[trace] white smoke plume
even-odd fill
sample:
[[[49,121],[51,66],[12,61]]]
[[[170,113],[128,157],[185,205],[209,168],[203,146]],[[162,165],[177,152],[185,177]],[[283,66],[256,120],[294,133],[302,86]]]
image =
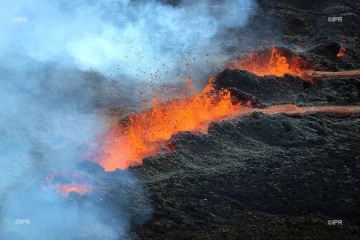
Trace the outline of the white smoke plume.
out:
[[[224,37],[215,37],[219,30],[244,26],[250,15],[255,12],[256,4],[251,0],[205,0],[195,1],[185,0],[174,6],[153,0],[144,1],[112,0],[96,1],[92,0],[82,1],[68,1],[22,0],[20,1],[7,1],[0,11],[3,19],[1,27],[5,35],[2,39],[0,49],[6,53],[14,51],[42,62],[55,61],[67,66],[75,66],[82,70],[94,70],[107,76],[114,75],[125,75],[134,79],[144,80],[149,78],[149,74],[160,71],[164,78],[174,77],[164,72],[174,73],[174,69],[181,73],[186,72],[187,64],[195,59],[196,63],[190,63],[194,66],[210,65],[205,57],[209,54],[214,57],[218,56],[222,52],[220,43],[224,41]],[[14,18],[23,17],[27,18],[27,23],[14,23]]]
[[[91,150],[92,144],[98,133],[105,131],[106,126],[96,112],[101,108],[119,104],[121,98],[115,94],[121,91],[132,93],[135,85],[152,80],[158,83],[165,81],[178,81],[188,76],[201,77],[208,74],[229,56],[221,48],[227,44],[226,29],[244,26],[251,15],[255,13],[256,3],[251,0],[204,0],[196,1],[184,0],[172,5],[153,0],[105,0],[101,1],[91,0],[72,1],[66,0],[49,1],[43,0],[4,0],[0,9],[0,29],[2,34],[0,41],[0,238],[7,240],[34,239],[122,239],[118,231],[128,231],[130,220],[128,214],[115,213],[90,201],[70,203],[61,195],[45,192],[36,186],[44,176],[57,171],[75,168],[87,149]],[[31,225],[14,225],[17,218],[32,219]],[[88,234],[74,230],[77,226],[93,226]],[[104,219],[115,218],[120,227],[104,224]],[[129,173],[118,173],[123,177],[137,184],[136,179]],[[118,199],[120,205],[124,204],[125,199]],[[113,96],[107,92],[114,91]]]

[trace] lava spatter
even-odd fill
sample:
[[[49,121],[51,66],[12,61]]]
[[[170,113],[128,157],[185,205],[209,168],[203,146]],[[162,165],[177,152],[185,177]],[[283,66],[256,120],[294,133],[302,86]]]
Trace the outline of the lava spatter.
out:
[[[140,163],[144,157],[157,154],[163,145],[164,141],[168,140],[172,135],[181,131],[195,131],[206,132],[207,128],[209,122],[219,120],[229,116],[235,115],[240,111],[241,106],[232,104],[230,93],[226,90],[215,92],[213,86],[214,78],[211,78],[209,82],[201,93],[195,94],[185,97],[162,102],[156,100],[150,110],[132,114],[124,121],[111,127],[109,131],[99,138],[98,143],[98,151],[97,155],[93,157],[93,160],[100,163],[107,171],[112,171],[118,168],[123,169],[134,163]]]
[[[304,64],[303,60],[299,58],[293,56],[286,57],[278,48],[274,47],[269,51],[255,52],[248,55],[233,59],[227,66],[230,70],[240,69],[238,70],[246,70],[255,74],[259,76],[271,75],[282,76],[287,73],[294,75],[302,75],[302,71],[301,69]]]

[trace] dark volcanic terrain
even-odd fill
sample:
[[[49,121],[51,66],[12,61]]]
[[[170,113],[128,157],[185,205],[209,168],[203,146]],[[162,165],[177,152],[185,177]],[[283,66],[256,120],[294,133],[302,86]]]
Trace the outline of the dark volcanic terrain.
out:
[[[142,239],[296,239],[355,239],[360,236],[359,176],[360,136],[360,116],[345,117],[331,114],[291,115],[277,115],[273,116],[257,114],[257,121],[249,116],[240,118],[233,122],[213,123],[209,129],[209,134],[204,136],[188,133],[181,133],[173,138],[177,145],[177,150],[163,156],[144,159],[144,165],[133,169],[148,186],[154,211],[153,218],[143,228],[138,230]],[[338,219],[343,220],[343,226],[327,226],[327,220]]]
[[[106,171],[88,155],[71,172],[70,178],[59,175],[54,183],[59,185],[43,185],[45,177],[40,167],[37,180],[28,181],[24,186],[11,185],[10,191],[16,192],[8,200],[3,191],[0,200],[10,203],[19,202],[7,210],[6,205],[0,205],[0,213],[7,213],[14,209],[20,213],[30,213],[15,216],[20,219],[41,215],[41,221],[28,226],[16,225],[16,219],[11,218],[11,228],[7,229],[0,218],[0,239],[21,239],[24,235],[31,239],[44,239],[48,236],[60,236],[64,239],[141,239],[145,240],[254,239],[360,239],[360,111],[350,114],[339,111],[323,113],[265,114],[260,111],[276,105],[292,104],[299,107],[320,106],[352,106],[360,110],[360,77],[316,77],[311,80],[287,74],[282,77],[271,75],[261,77],[244,70],[230,70],[226,68],[215,75],[215,91],[226,90],[230,92],[232,101],[251,110],[244,114],[221,121],[210,123],[207,133],[189,132],[179,132],[166,142],[159,155],[144,158],[142,164],[131,166],[126,170]],[[272,1],[258,0],[258,8],[244,28],[219,31],[217,37],[225,52],[236,59],[251,53],[269,53],[275,45],[280,55],[301,57],[308,70],[335,72],[349,70],[360,69],[360,1],[356,0],[278,0]],[[139,110],[137,103],[130,107],[132,86],[122,85],[114,89],[104,80],[104,94],[95,80],[101,78],[100,74],[90,72],[83,75],[91,81],[91,88],[99,89],[99,99],[94,100],[97,106],[106,112],[119,111],[125,110],[108,93],[125,89],[129,96],[121,97],[128,106],[126,114],[134,109]],[[78,188],[71,188],[60,200],[56,186],[71,185],[78,171],[81,178],[92,187],[81,193]],[[76,225],[71,226],[71,219],[80,218],[76,222],[81,226],[88,213],[94,213],[101,227],[94,225],[91,221],[82,229]],[[38,169],[48,157],[34,151],[37,161],[34,168]],[[66,212],[58,218],[61,208],[66,209],[75,209],[75,217]],[[165,4],[177,5],[181,0],[158,0]],[[342,22],[329,22],[328,17],[342,17]],[[329,225],[330,220],[342,220],[342,225]],[[344,57],[336,57],[342,47],[346,49]],[[87,105],[88,97],[77,103],[80,107]],[[56,95],[58,88],[53,86],[49,99]],[[51,135],[51,141],[62,142],[62,138]],[[62,96],[75,95],[79,92],[65,92]],[[115,230],[111,235],[106,235],[105,229]],[[27,234],[28,229],[35,229],[33,235]],[[91,147],[78,145],[77,150]],[[119,117],[119,123],[129,119]],[[27,190],[16,193],[19,187]],[[68,168],[65,161],[60,168]],[[69,233],[62,229],[72,229]],[[46,97],[41,102],[48,102]],[[51,191],[50,195],[43,189]]]
[[[186,132],[175,135],[169,142],[176,149],[161,156],[145,158],[142,165],[131,169],[145,183],[149,190],[154,213],[152,219],[137,231],[142,239],[355,239],[360,237],[359,175],[360,171],[360,115],[322,114],[267,115],[255,112],[251,115],[240,117],[234,120],[211,124],[207,135]],[[360,79],[332,80],[323,85],[335,96],[340,98],[342,86],[335,88],[339,84],[360,91]],[[314,85],[312,91],[299,90],[307,99],[317,96],[322,99],[323,95],[317,95],[324,87]],[[245,72],[235,71],[226,71],[221,74],[237,75],[240,83],[242,74],[253,76]],[[328,226],[328,220],[343,219],[343,226]],[[359,104],[358,95],[350,104]],[[272,78],[274,86],[282,85]],[[287,103],[287,99],[280,99],[280,103]],[[260,81],[269,81],[267,76]],[[347,91],[341,102],[345,101]]]
[[[360,239],[360,114],[325,113],[268,115],[260,112],[264,108],[284,104],[293,104],[299,106],[351,105],[360,107],[360,77],[332,78],[317,77],[311,81],[287,74],[282,77],[270,76],[259,77],[247,71],[226,69],[216,75],[215,90],[226,89],[231,93],[233,103],[250,104],[254,112],[220,122],[211,123],[206,134],[186,132],[180,132],[171,138],[160,155],[146,158],[141,165],[128,168],[140,181],[129,180],[128,172],[121,170],[106,173],[98,164],[88,161],[81,162],[78,169],[89,179],[94,188],[91,194],[79,195],[72,191],[62,204],[77,205],[88,200],[97,206],[104,207],[115,216],[125,216],[130,222],[131,234],[125,231],[120,234],[119,239],[300,239]],[[275,42],[281,55],[294,55],[295,45],[301,47],[296,56],[304,60],[310,69],[337,72],[335,71],[360,69],[360,4],[356,1],[301,1],[279,0],[270,2],[260,0],[258,12],[244,29],[230,29],[225,35],[230,39],[235,39],[234,44],[224,46],[234,57],[256,51],[268,52]],[[115,229],[122,224],[115,218],[104,216],[104,222]],[[343,23],[331,23],[326,20],[330,16],[343,16]],[[340,59],[336,56],[342,46],[346,48],[345,56]],[[327,224],[329,220],[342,220],[342,225],[336,226]]]
[[[133,227],[140,239],[360,239],[360,181],[360,115],[347,115],[328,113],[265,115],[254,110],[253,114],[226,121],[210,124],[207,135],[185,132],[173,136],[169,142],[176,150],[158,156],[144,159],[143,165],[130,168],[148,188],[153,209],[152,218],[141,227]],[[360,67],[360,43],[359,34],[360,10],[358,1],[274,1],[270,2],[260,1],[260,13],[254,17],[246,28],[229,32],[229,37],[240,39],[237,46],[230,46],[228,50],[241,53],[253,50],[255,46],[266,47],[275,42],[291,46],[297,43],[306,50],[300,55],[318,69],[333,71],[356,69]],[[279,104],[295,104],[299,106],[332,105],[359,105],[360,78],[317,78],[313,84],[300,78],[287,75],[280,77],[271,76],[259,77],[245,71],[234,71],[226,70],[218,74],[216,82],[217,89],[225,88],[230,90],[235,101],[252,100],[252,106],[261,108]],[[326,20],[330,16],[343,16],[343,23],[331,23]],[[346,46],[347,54],[344,58],[336,58],[340,45]],[[328,225],[328,220],[343,220],[343,226]]]

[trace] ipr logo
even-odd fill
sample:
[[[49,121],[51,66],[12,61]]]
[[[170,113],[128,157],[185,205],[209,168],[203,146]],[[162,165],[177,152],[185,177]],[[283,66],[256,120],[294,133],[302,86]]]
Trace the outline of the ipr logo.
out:
[[[328,22],[342,22],[342,17],[328,17]]]
[[[328,225],[342,225],[342,220],[328,220]]]
[[[30,219],[16,219],[15,222],[15,224],[19,225],[20,224],[21,225],[26,224],[26,225],[30,224]]]

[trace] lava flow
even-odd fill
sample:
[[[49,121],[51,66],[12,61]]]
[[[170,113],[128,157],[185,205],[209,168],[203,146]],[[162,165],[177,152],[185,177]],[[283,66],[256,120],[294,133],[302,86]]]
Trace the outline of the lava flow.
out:
[[[291,56],[290,52],[285,52],[290,56],[286,57],[284,53],[280,52],[278,48],[273,47],[269,53],[267,50],[245,56],[238,58],[232,60],[227,67],[231,70],[239,69],[240,70],[246,70],[255,74],[259,76],[270,75],[282,76],[286,73],[294,75],[302,75],[301,69],[304,64],[303,60],[294,56]]]
[[[334,113],[346,115],[349,114],[360,114],[360,107],[358,106],[343,106],[333,105],[319,106],[301,107],[291,104],[286,104],[284,105],[275,105],[270,107],[266,109],[260,109],[259,111],[265,114],[280,114],[284,113],[289,114],[296,114],[317,113]]]
[[[146,112],[131,115],[127,126],[115,126],[99,140],[106,142],[103,148],[103,153],[95,159],[107,171],[112,171],[118,168],[123,169],[128,167],[133,163],[140,163],[144,157],[157,154],[161,146],[174,134],[181,131],[199,131],[206,132],[209,121],[224,119],[225,116],[237,116],[249,114],[255,111],[261,112],[265,114],[284,114],[326,113],[349,114],[360,114],[360,106],[324,106],[300,107],[290,104],[272,106],[266,109],[256,109],[248,107],[233,106],[227,93],[223,92],[218,96],[209,96],[206,94],[210,86],[208,86],[206,90],[200,94],[192,97],[178,100],[174,100],[164,103],[155,103],[152,109]],[[216,97],[218,102],[213,103]]]
[[[170,100],[166,102],[155,101],[150,109],[142,112],[134,113],[114,124],[106,133],[99,137],[96,143],[96,153],[90,156],[90,160],[98,163],[107,171],[113,171],[117,169],[124,169],[133,164],[141,163],[143,158],[153,155],[157,155],[165,146],[166,141],[170,139],[172,135],[182,131],[195,131],[206,132],[208,125],[211,121],[217,121],[225,118],[242,114],[246,114],[255,110],[252,108],[247,108],[243,107],[239,104],[233,104],[229,90],[214,91],[214,78],[211,78],[208,84],[201,93],[185,97]],[[228,66],[229,69],[243,69],[254,73],[258,75],[273,75],[282,76],[286,73],[303,76],[309,75],[311,80],[313,72],[303,71],[307,63],[289,50],[284,48],[274,48],[276,47],[238,59],[234,59]],[[268,109],[259,109],[259,111],[267,114],[280,113],[300,113],[311,111],[292,105],[284,105],[286,106],[271,107]],[[171,151],[174,147],[172,146],[166,146]],[[320,111],[320,109],[315,109],[314,111]]]
[[[198,131],[205,132],[209,122],[221,119],[228,116],[235,115],[241,107],[240,105],[233,105],[230,97],[230,93],[226,90],[215,93],[213,86],[214,78],[211,78],[208,84],[201,93],[178,99],[173,99],[166,102],[155,101],[155,102],[150,110],[133,114],[119,124],[111,127],[109,131],[99,139],[99,143],[98,154],[91,159],[97,162],[107,171],[112,171],[118,168],[123,169],[134,163],[140,163],[144,157],[157,154],[163,146],[164,142],[169,139],[172,135],[181,131]]]
[[[92,185],[89,184],[86,180],[84,175],[75,171],[61,171],[52,174],[46,177],[42,187],[46,188],[55,189],[57,193],[62,194],[60,195],[67,196],[71,192],[76,192],[81,195],[83,195],[93,189]]]

